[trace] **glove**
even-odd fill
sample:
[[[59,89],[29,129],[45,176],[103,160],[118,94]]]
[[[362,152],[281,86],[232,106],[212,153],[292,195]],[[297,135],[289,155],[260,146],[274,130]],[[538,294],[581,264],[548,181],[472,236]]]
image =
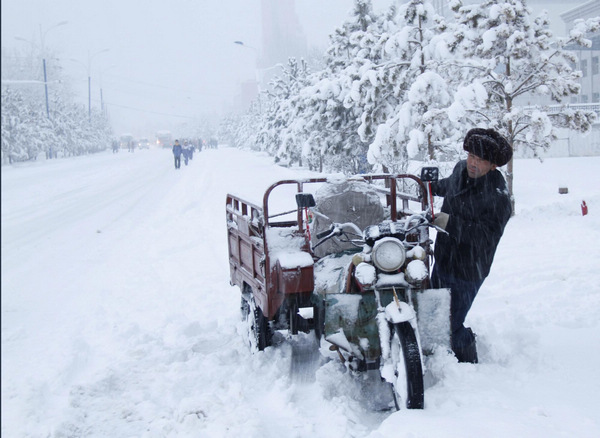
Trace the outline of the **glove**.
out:
[[[443,212],[440,212],[435,215],[435,220],[434,218],[433,224],[445,230],[449,219],[449,215],[448,214]]]

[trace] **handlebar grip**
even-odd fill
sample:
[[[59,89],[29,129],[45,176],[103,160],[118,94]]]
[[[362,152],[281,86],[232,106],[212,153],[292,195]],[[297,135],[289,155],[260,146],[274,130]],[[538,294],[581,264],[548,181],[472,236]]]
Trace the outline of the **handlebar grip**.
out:
[[[332,233],[333,229],[333,227],[332,225],[329,229],[322,232],[316,234],[316,237],[319,239],[321,239],[327,236]]]

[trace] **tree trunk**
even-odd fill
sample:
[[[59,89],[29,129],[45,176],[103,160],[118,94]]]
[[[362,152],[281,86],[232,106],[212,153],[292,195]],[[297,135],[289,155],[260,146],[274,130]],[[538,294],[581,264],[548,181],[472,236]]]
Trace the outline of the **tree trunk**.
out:
[[[515,202],[513,188],[513,170],[514,148],[514,140],[515,136],[512,121],[509,120],[508,125],[508,141],[513,152],[513,156],[509,162],[507,166],[507,182],[509,194],[511,202],[511,216],[515,216]],[[505,96],[506,102],[506,107],[507,113],[510,113],[512,109],[512,98],[513,96],[509,94]],[[510,78],[511,72],[511,67],[510,58],[508,58],[506,65],[506,76]]]
[[[429,159],[432,161],[436,160],[435,159],[434,148],[432,142],[431,133],[429,133],[427,138],[428,144],[428,151]]]
[[[515,216],[515,200],[513,192],[513,158],[511,158],[507,165],[507,180],[508,190],[510,195],[511,205],[511,209],[512,211],[511,216]],[[511,146],[512,147],[514,152],[514,149],[512,145],[512,140],[511,142]]]

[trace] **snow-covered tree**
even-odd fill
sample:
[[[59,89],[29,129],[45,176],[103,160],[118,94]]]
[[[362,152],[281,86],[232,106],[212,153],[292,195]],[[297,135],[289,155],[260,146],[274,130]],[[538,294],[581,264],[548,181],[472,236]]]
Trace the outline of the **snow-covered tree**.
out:
[[[256,139],[262,149],[274,156],[277,161],[292,162],[297,162],[302,166],[301,143],[300,138],[290,134],[290,125],[294,119],[294,111],[299,90],[307,85],[308,67],[304,60],[299,61],[294,58],[290,58],[286,66],[281,66],[282,71],[280,75],[275,76],[265,94],[266,107],[262,112],[263,125]]]
[[[385,22],[380,40],[384,50],[380,64],[365,72],[360,87],[363,92],[357,101],[365,109],[363,120],[372,126],[361,126],[361,133],[375,130],[372,125],[376,125],[377,134],[369,149],[369,160],[382,166],[384,170],[400,171],[405,169],[409,159],[419,157],[434,160],[453,145],[457,135],[457,127],[448,119],[448,110],[453,92],[454,78],[446,73],[445,66],[448,62],[449,53],[443,35],[446,25],[442,17],[436,14],[433,6],[429,0],[411,0],[397,8],[393,17]]]
[[[539,104],[534,111],[517,104],[519,97],[538,94],[548,96],[558,104],[580,91],[577,81],[581,74],[570,66],[575,62],[575,55],[564,47],[574,44],[588,46],[592,43],[585,38],[586,33],[600,30],[600,17],[578,22],[567,38],[553,38],[545,15],[533,19],[525,0],[485,0],[478,4],[463,5],[460,0],[452,0],[452,7],[455,13],[456,25],[451,43],[452,50],[460,61],[457,68],[463,81],[463,87],[454,104],[452,113],[455,120],[466,124],[465,129],[476,126],[496,128],[506,136],[514,149],[522,147],[535,151],[548,148],[556,137],[555,128],[564,127],[581,131],[588,131],[596,115],[592,112],[565,110],[557,112]],[[511,159],[507,168],[507,177],[509,188],[512,195],[513,168]]]
[[[373,26],[377,21],[377,17],[372,8],[371,0],[355,0],[354,8],[349,19],[330,36],[330,45],[327,51],[326,68],[312,77],[311,84],[301,90],[296,102],[296,120],[290,134],[303,139],[303,155],[311,163],[318,163],[320,169],[323,164],[335,171],[359,172],[369,145],[359,135],[358,129],[361,124],[362,111],[360,107],[348,103],[347,98],[352,92],[352,84],[361,77],[360,71],[362,66],[377,61],[379,54],[372,46],[377,37],[373,34]]]

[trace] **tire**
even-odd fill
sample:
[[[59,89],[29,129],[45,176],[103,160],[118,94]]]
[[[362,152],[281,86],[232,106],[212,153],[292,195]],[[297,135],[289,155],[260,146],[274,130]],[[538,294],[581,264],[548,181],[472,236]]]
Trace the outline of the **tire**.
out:
[[[247,300],[244,296],[242,296],[240,305],[241,317],[242,321],[246,321],[248,318],[250,311],[250,306]]]
[[[248,336],[250,347],[253,352],[262,351],[272,343],[272,333],[268,319],[264,315],[260,308],[256,304],[252,296],[249,302],[247,302],[248,306],[247,322]]]
[[[413,327],[407,322],[392,324],[390,346],[391,354],[394,365],[395,380],[392,382],[394,401],[397,409],[405,408],[412,409],[423,409],[424,405],[424,390],[423,373],[420,350]]]

